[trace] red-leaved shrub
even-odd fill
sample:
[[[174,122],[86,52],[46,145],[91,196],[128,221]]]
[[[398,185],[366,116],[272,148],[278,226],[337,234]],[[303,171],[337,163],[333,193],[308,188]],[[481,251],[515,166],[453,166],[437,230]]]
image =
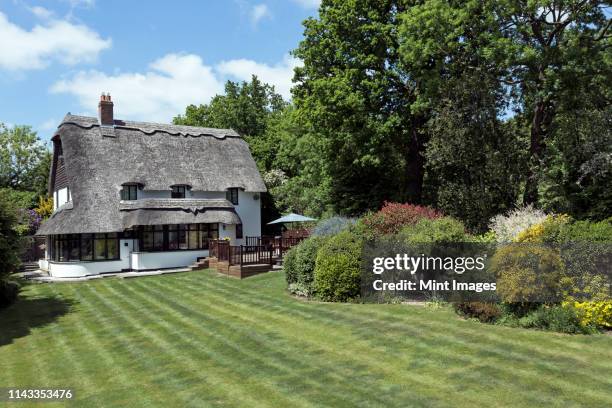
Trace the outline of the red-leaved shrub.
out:
[[[429,219],[437,219],[444,215],[440,212],[432,208],[423,206],[390,202],[385,201],[382,208],[377,212],[366,215],[363,219],[363,223],[372,230],[379,234],[390,234],[397,233],[403,226],[415,224],[420,220],[424,218]]]

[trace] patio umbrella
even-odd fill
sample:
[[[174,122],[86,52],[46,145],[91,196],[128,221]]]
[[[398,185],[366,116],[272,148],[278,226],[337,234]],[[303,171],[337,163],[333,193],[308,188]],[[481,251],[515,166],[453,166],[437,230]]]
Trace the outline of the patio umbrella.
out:
[[[285,223],[301,222],[316,221],[316,219],[293,213],[284,216],[280,218],[268,223],[268,225],[274,224]]]

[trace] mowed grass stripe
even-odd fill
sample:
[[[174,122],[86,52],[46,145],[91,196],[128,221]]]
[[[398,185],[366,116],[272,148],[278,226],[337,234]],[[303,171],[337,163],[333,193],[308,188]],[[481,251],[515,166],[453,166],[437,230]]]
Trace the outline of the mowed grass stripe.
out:
[[[65,369],[61,375],[61,371],[53,373],[55,378],[54,382],[60,382],[62,387],[71,387],[75,393],[75,397],[78,397],[80,401],[85,401],[93,406],[101,406],[102,402],[94,391],[98,380],[89,370],[98,370],[96,365],[88,367],[86,358],[88,351],[82,347],[81,337],[79,332],[74,330],[74,326],[58,322],[50,325],[50,341],[46,346],[47,350],[52,350],[62,356],[62,362],[60,366]],[[53,296],[58,297],[62,296],[64,292],[56,285],[50,285],[50,290]],[[62,318],[66,321],[69,320],[69,315]]]
[[[315,361],[315,366],[325,366],[331,361],[344,361],[356,363],[370,368],[362,373],[364,377],[357,388],[357,395],[362,394],[364,398],[372,398],[373,385],[380,379],[399,385],[420,384],[419,393],[427,395],[431,398],[437,398],[446,395],[443,390],[454,391],[451,387],[439,383],[439,378],[422,372],[412,373],[408,376],[401,370],[397,370],[398,357],[383,353],[376,355],[371,353],[372,349],[371,344],[363,344],[357,348],[357,339],[350,339],[350,333],[346,333],[342,336],[330,336],[313,327],[307,328],[300,326],[301,322],[297,326],[284,332],[286,344],[276,344],[276,349],[292,346],[303,353],[307,350],[314,349],[327,354],[334,354],[334,359]],[[225,302],[223,297],[216,297],[212,292],[202,296],[202,301],[193,301],[204,305],[205,309],[213,311],[224,316],[226,321],[238,319],[247,324],[254,326],[255,331],[267,332],[271,328],[264,323],[278,317],[265,312],[265,308],[252,308],[238,312],[234,311],[240,308],[240,297],[235,297],[236,303],[227,303],[228,307],[220,308],[215,305]],[[175,293],[183,298],[189,291],[185,288]],[[306,341],[307,337],[311,337],[313,333],[319,333],[312,341]],[[215,299],[211,302],[202,303],[207,296]],[[292,326],[293,322],[285,319],[284,326]],[[346,373],[339,373],[338,379],[346,379]],[[410,397],[412,393],[406,389],[406,398]],[[309,355],[309,359],[314,359],[316,355]],[[152,280],[150,284],[159,284]],[[429,389],[421,388],[430,385]],[[370,384],[369,388],[363,385]]]
[[[360,387],[346,393],[346,385],[336,389],[341,393],[334,395],[333,383],[346,380],[346,372],[339,372],[329,360],[321,360],[318,365],[309,367],[313,371],[317,371],[319,376],[323,376],[324,384],[304,378],[299,378],[299,370],[303,368],[303,362],[297,356],[305,351],[296,344],[296,350],[284,352],[275,339],[275,334],[270,327],[259,327],[260,331],[243,324],[232,322],[236,316],[226,315],[224,310],[206,305],[206,310],[212,312],[204,314],[187,308],[184,303],[179,303],[176,297],[166,296],[165,301],[179,313],[185,316],[189,315],[198,321],[206,324],[206,326],[196,326],[195,329],[201,331],[204,335],[211,336],[219,342],[222,350],[231,357],[250,364],[256,364],[271,377],[282,375],[282,379],[298,378],[301,383],[307,383],[309,387],[317,387],[318,393],[327,394],[331,397],[346,402],[356,403],[367,397],[372,400],[371,392]],[[164,296],[163,290],[173,290],[162,286],[159,291],[149,288],[153,281],[149,281],[142,291],[149,292],[151,297],[159,298]],[[289,394],[296,393],[295,387],[284,391]],[[179,299],[184,296],[177,293]],[[277,347],[270,348],[270,343]],[[345,401],[349,397],[353,401]],[[141,283],[137,282],[133,287]],[[344,395],[340,392],[344,390]]]
[[[8,311],[11,317],[21,312],[32,332],[17,335],[11,344],[0,347],[0,361],[17,371],[12,375],[0,373],[0,380],[21,381],[40,371],[50,378],[78,375],[79,370],[64,361],[67,353],[84,367],[80,374],[95,379],[95,384],[80,383],[82,399],[76,400],[74,406],[89,406],[102,401],[104,406],[433,406],[612,406],[612,336],[572,336],[484,325],[458,319],[453,313],[399,305],[326,304],[300,301],[287,295],[283,275],[275,272],[240,281],[205,272],[124,280],[113,279],[75,284],[27,286],[23,293],[26,299],[50,297],[54,290],[60,297],[79,301],[71,312],[58,318],[38,319],[47,325],[37,327],[37,316],[27,309]],[[51,345],[60,325],[70,347],[57,350]],[[42,346],[53,351],[37,354],[38,366],[16,353],[37,350]],[[101,372],[117,377],[98,381]],[[1,311],[0,328],[7,321]]]
[[[560,387],[578,388],[577,390],[579,394],[583,394],[585,390],[581,390],[580,387],[573,382],[566,376],[564,372],[554,372],[554,374],[560,375],[553,378],[552,381],[548,381],[554,392],[560,392]],[[601,387],[594,387],[588,391],[592,393],[595,398],[603,399],[603,403],[608,403],[610,394],[607,390],[608,384],[604,382]],[[519,384],[516,388],[520,391],[524,390],[523,386],[531,386],[534,380],[536,382],[541,382],[540,378],[532,374],[532,367],[527,367],[522,370],[522,375],[527,377],[524,385]],[[503,377],[516,381],[517,372],[506,373],[503,369],[499,369],[498,372],[508,374]],[[421,321],[417,323],[420,326],[428,326],[434,329],[437,322],[433,324],[427,321]],[[487,375],[496,370],[495,364],[490,367],[487,367],[479,363],[477,366],[489,369]],[[432,330],[435,334],[438,340],[443,337],[446,337],[446,332],[444,331],[436,333]],[[486,343],[482,344],[475,344],[476,351],[480,351],[483,347],[487,347]],[[576,398],[570,389],[567,396],[571,398]],[[258,305],[262,307],[255,307],[254,309],[260,310],[265,310],[265,305]],[[495,349],[503,358],[503,350]],[[368,307],[365,305],[350,305],[348,306],[361,307]],[[367,320],[361,327],[368,327]],[[600,380],[594,379],[596,383],[602,381]],[[474,334],[468,331],[464,331],[468,334]],[[216,288],[215,292],[219,292],[218,288]],[[233,297],[236,297],[236,293],[233,293]],[[465,322],[458,321],[459,325],[460,324]],[[459,370],[465,371],[465,367]],[[323,305],[327,307],[332,305]],[[499,341],[496,337],[494,340]],[[397,306],[400,307],[407,307],[405,306]],[[568,369],[572,368],[570,365]]]
[[[129,320],[125,318],[122,312],[114,313],[118,309],[110,307],[106,298],[112,298],[103,292],[101,297],[98,290],[94,290],[87,284],[82,289],[91,296],[86,296],[87,304],[100,313],[100,317],[97,321],[101,332],[105,334],[113,334],[115,346],[106,351],[116,353],[118,359],[123,361],[122,364],[135,372],[128,387],[128,396],[133,401],[145,402],[149,397],[156,403],[152,406],[159,405],[172,406],[176,404],[175,388],[167,389],[169,384],[164,382],[164,378],[158,379],[160,373],[166,373],[167,377],[177,373],[171,368],[165,369],[169,365],[167,359],[162,350],[156,349],[151,349],[151,345],[148,341],[148,331],[134,331],[134,327]],[[148,396],[143,398],[141,394],[145,394]],[[101,392],[106,391],[102,387]]]
[[[164,327],[164,323],[158,316],[152,315],[144,308],[137,309],[114,291],[110,285],[116,283],[107,282],[88,283],[87,287],[95,297],[99,301],[108,309],[125,321],[132,331],[142,335],[140,342],[142,348],[148,340],[150,349],[148,353],[143,353],[143,358],[148,359],[154,358],[156,363],[151,365],[151,371],[154,375],[153,379],[159,387],[169,388],[175,403],[180,406],[198,406],[203,401],[192,401],[186,390],[196,381],[205,381],[204,377],[187,355],[189,351],[182,342],[181,338],[171,331]],[[207,395],[215,395],[212,387]],[[163,371],[163,367],[172,367],[172,370]],[[104,289],[105,296],[102,297],[100,288]]]
[[[197,312],[196,308],[185,308],[174,301],[159,291],[151,290],[148,286],[140,287],[140,282],[130,282],[121,287],[126,296],[132,296],[136,299],[150,305],[162,314],[168,314],[182,323],[177,325],[177,330],[187,338],[194,337],[206,342],[207,349],[202,352],[209,352],[216,362],[231,370],[243,381],[254,381],[249,377],[254,375],[258,383],[255,387],[263,386],[264,390],[256,388],[257,392],[277,394],[284,399],[290,398],[296,391],[288,389],[285,393],[279,393],[277,388],[269,383],[269,379],[260,373],[281,373],[292,374],[286,365],[278,364],[272,356],[262,356],[261,354],[266,352],[265,336],[253,337],[246,331],[227,320],[221,320],[211,314],[204,314]],[[293,398],[287,401],[291,406],[308,404],[303,400]],[[253,368],[258,368],[253,374]],[[152,303],[150,299],[157,299]],[[341,401],[342,396],[336,398]],[[167,311],[169,307],[173,312]],[[184,329],[189,326],[189,331]]]
[[[266,310],[263,307],[261,308],[253,308],[254,311]],[[215,302],[218,303],[223,301],[223,299],[215,299]],[[426,347],[423,351],[427,352],[432,350],[428,350]],[[291,324],[291,322],[289,322],[285,321],[284,324]],[[307,333],[311,332],[308,330],[303,331],[306,333]],[[354,353],[357,355],[362,355],[359,353]],[[299,343],[299,340],[294,340],[298,343]],[[411,376],[411,379],[414,379],[414,376]],[[211,295],[209,296],[213,296],[215,295]],[[228,308],[226,309],[230,309],[232,308]],[[370,364],[373,362],[369,362]],[[182,290],[185,291],[185,289]],[[238,300],[238,298],[235,299]],[[366,350],[367,352],[367,347]]]
[[[287,296],[287,304],[293,311],[297,307],[302,307],[302,311],[306,311],[305,317],[312,315],[312,306],[320,307],[317,312],[319,317],[326,313],[333,322],[339,311],[345,311],[353,319],[352,323],[358,324],[367,329],[373,323],[385,325],[384,329],[390,329],[399,328],[412,334],[418,335],[423,325],[446,326],[441,328],[445,331],[449,329],[462,330],[462,334],[478,334],[479,339],[485,337],[488,341],[497,342],[506,350],[505,355],[520,343],[521,347],[516,350],[515,358],[527,362],[541,357],[568,358],[567,363],[573,366],[582,364],[585,360],[577,357],[576,353],[570,354],[567,349],[550,349],[537,342],[537,337],[563,337],[570,344],[574,339],[589,340],[596,338],[607,341],[603,335],[595,336],[577,336],[559,335],[555,333],[545,333],[532,330],[520,329],[492,326],[484,326],[478,323],[466,321],[461,321],[454,315],[450,321],[443,311],[430,311],[419,307],[400,305],[335,305],[311,303],[298,301],[296,306],[296,300]],[[612,369],[612,357],[612,353],[607,353],[611,358],[601,360],[602,353],[594,353],[593,357],[600,360],[594,363],[599,367],[606,369]],[[518,333],[527,334],[529,339],[536,337],[536,341],[509,342],[504,331],[510,334]],[[258,306],[267,307],[274,301],[272,297],[259,295],[248,301]],[[215,283],[220,284],[226,292],[250,292],[244,289],[226,286],[219,279]],[[582,345],[581,354],[590,351]],[[588,369],[592,369],[594,361],[590,360]],[[219,286],[215,286],[215,291],[220,291]],[[413,325],[416,318],[419,324]],[[357,314],[355,310],[346,310],[358,308]],[[190,282],[195,282],[192,276]],[[533,351],[538,354],[530,355]]]
[[[199,345],[197,339],[186,331],[182,329],[182,325],[172,325],[165,320],[165,314],[171,317],[170,321],[175,322],[179,316],[169,309],[161,305],[155,297],[141,297],[140,300],[144,303],[135,303],[130,293],[120,292],[125,286],[134,283],[130,282],[121,284],[105,282],[109,290],[114,293],[116,299],[121,299],[121,304],[128,314],[126,307],[131,309],[136,313],[147,315],[158,323],[156,325],[170,337],[163,348],[174,359],[182,359],[184,364],[189,366],[189,376],[198,378],[198,384],[208,379],[202,367],[193,362],[203,355],[201,353],[208,353],[213,359],[215,355]],[[252,389],[246,390],[242,393],[243,403],[252,406],[257,406],[262,402],[252,397],[257,391],[261,392],[266,385],[252,378],[244,378],[242,385]],[[228,390],[228,395],[236,396],[235,390]],[[234,378],[228,375],[227,382],[235,382]],[[155,308],[157,313],[153,313],[150,307],[145,307],[147,304]],[[274,396],[263,392],[266,398],[271,398]],[[279,403],[288,403],[291,401],[269,401]],[[185,353],[189,354],[189,359],[182,357]],[[232,368],[228,365],[227,370]]]
[[[402,305],[374,305],[330,304],[311,302],[298,301],[287,295],[283,299],[259,293],[249,301],[260,306],[268,307],[273,304],[275,309],[280,310],[278,304],[282,303],[294,310],[299,308],[307,313],[305,317],[312,315],[313,307],[318,308],[317,315],[327,313],[333,321],[335,315],[341,311],[345,311],[355,321],[350,323],[387,323],[415,333],[420,330],[420,326],[411,326],[410,323],[414,323],[413,319],[419,319],[419,323],[425,323],[446,324],[445,329],[452,328],[459,328],[458,324],[463,324],[467,333],[476,333],[480,336],[492,336],[486,340],[505,342],[504,347],[514,347],[515,343],[506,340],[506,334],[511,334],[520,337],[521,343],[529,347],[520,349],[515,357],[526,361],[541,355],[525,356],[525,352],[535,351],[547,357],[566,357],[569,363],[573,365],[584,362],[574,353],[569,353],[567,347],[552,348],[543,346],[539,341],[540,337],[544,337],[549,341],[559,337],[569,345],[574,344],[574,338],[586,341],[601,340],[607,343],[609,339],[602,335],[588,336],[574,336],[523,329],[518,329],[495,326],[484,326],[478,323],[469,321],[460,321],[454,314],[452,320],[448,321],[448,316],[444,316],[444,311],[430,311],[421,307]],[[215,290],[219,290],[220,286],[227,291],[246,293],[253,293],[247,288],[233,286],[232,282],[223,278],[214,280]],[[596,359],[601,359],[601,352],[592,352],[582,344],[576,344],[576,349],[582,354],[590,354]],[[612,369],[612,351],[606,353],[611,359],[606,359],[594,362],[601,368]],[[195,277],[191,276],[186,278],[191,285],[197,282]],[[355,308],[360,309],[357,315]],[[364,320],[363,316],[370,317]],[[500,332],[499,336],[494,332]]]
[[[139,370],[134,370],[118,358],[117,348],[121,347],[112,331],[105,330],[106,326],[99,320],[100,311],[93,307],[86,296],[81,295],[80,285],[71,285],[66,288],[70,296],[76,300],[83,313],[82,318],[74,319],[74,326],[82,336],[90,355],[87,356],[100,364],[100,376],[107,385],[104,395],[104,406],[127,404],[126,393],[136,390],[141,387],[136,387],[133,381],[142,375]],[[151,405],[156,395],[155,387],[149,387],[146,392],[142,392],[142,400],[143,406]]]

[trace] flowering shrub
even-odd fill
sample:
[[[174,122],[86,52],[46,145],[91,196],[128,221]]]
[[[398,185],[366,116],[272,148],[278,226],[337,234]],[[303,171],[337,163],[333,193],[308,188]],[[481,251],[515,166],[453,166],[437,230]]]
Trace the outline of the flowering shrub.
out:
[[[496,234],[497,243],[513,242],[519,234],[526,229],[534,225],[542,223],[547,217],[544,212],[529,205],[525,207],[519,208],[512,211],[505,215],[501,214],[492,218],[489,224],[490,229]]]
[[[398,233],[404,225],[412,225],[423,219],[437,219],[443,216],[442,213],[432,208],[417,205],[396,203],[390,202],[385,202],[381,210],[377,212],[366,215],[363,219],[363,223],[369,228],[381,235]]]
[[[46,197],[40,196],[39,198],[37,207],[33,210],[43,219],[48,218],[53,212],[53,197]]]
[[[589,302],[564,302],[563,307],[571,307],[575,308],[580,319],[581,325],[586,326],[593,325],[597,327],[608,328],[612,328],[612,301]]]
[[[555,242],[559,241],[562,235],[564,227],[568,225],[571,221],[571,217],[565,214],[559,215],[548,215],[542,222],[533,225],[525,229],[518,234],[514,240],[517,242]]]

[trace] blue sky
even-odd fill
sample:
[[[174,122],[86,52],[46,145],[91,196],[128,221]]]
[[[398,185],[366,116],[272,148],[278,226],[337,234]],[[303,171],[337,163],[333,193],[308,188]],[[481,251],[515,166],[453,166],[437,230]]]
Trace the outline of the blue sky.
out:
[[[141,1],[95,0],[0,0],[0,122],[10,125],[29,124],[37,130],[42,139],[47,140],[65,113],[95,115],[100,92],[110,92],[115,103],[115,116],[123,119],[168,122],[188,104],[208,102],[213,95],[221,93],[226,80],[248,80],[253,73],[275,86],[280,93],[288,97],[293,67],[300,63],[288,54],[299,42],[303,34],[302,20],[316,13],[318,0],[285,0]]]

